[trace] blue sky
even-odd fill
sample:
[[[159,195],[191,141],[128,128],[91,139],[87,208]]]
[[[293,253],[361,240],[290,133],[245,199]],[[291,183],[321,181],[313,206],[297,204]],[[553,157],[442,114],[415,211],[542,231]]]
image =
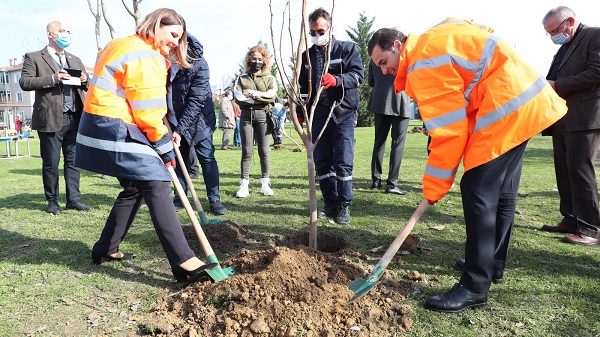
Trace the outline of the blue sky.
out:
[[[355,26],[361,12],[370,18],[375,17],[374,29],[396,26],[409,33],[421,33],[448,17],[465,18],[492,27],[499,36],[513,45],[537,71],[544,75],[557,48],[546,35],[541,24],[541,19],[550,8],[560,5],[567,5],[573,9],[581,21],[589,25],[600,26],[600,2],[587,0],[574,0],[567,2],[534,2],[507,0],[494,3],[480,0],[432,1],[354,0],[337,0],[333,12],[334,35],[339,39],[348,40],[345,30]],[[222,78],[234,75],[248,48],[261,40],[271,43],[269,0],[228,0],[210,1],[186,0],[142,0],[141,5],[142,17],[156,8],[167,7],[175,9],[185,18],[190,32],[200,39],[205,48],[205,56],[211,69],[211,83],[217,86],[221,84]],[[47,23],[56,20],[68,23],[72,31],[72,44],[67,50],[80,57],[86,65],[93,67],[97,51],[94,32],[94,19],[85,0],[72,0],[50,1],[29,0],[5,1],[0,2],[0,15],[4,40],[0,53],[0,66],[8,66],[10,57],[20,59],[26,52],[42,49],[47,43],[45,28]],[[117,38],[134,33],[134,20],[125,10],[120,0],[107,0],[109,17],[114,24]],[[292,36],[297,42],[299,32],[301,0],[292,0]],[[272,0],[273,6],[276,40],[279,41],[282,12],[286,0]],[[322,1],[308,0],[308,12],[320,6],[331,11],[333,0]],[[287,43],[281,51],[286,66],[291,52],[291,47]],[[102,42],[106,43],[110,38],[107,27],[102,23]],[[286,27],[285,37],[290,39]],[[94,5],[97,0],[90,0]]]

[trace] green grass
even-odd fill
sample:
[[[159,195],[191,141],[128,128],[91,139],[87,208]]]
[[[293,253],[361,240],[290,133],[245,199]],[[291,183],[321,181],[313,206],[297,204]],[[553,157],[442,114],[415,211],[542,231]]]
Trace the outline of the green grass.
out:
[[[146,209],[142,209],[121,248],[138,256],[133,262],[111,264],[96,268],[91,265],[90,248],[97,239],[120,187],[115,179],[102,180],[99,174],[83,171],[81,182],[82,200],[95,208],[87,213],[68,211],[53,217],[47,214],[41,179],[41,162],[37,137],[32,143],[32,157],[0,160],[1,187],[0,194],[0,336],[89,336],[93,335],[126,336],[136,331],[133,317],[142,314],[173,285],[169,268]],[[584,247],[560,243],[562,235],[540,232],[539,228],[545,223],[555,223],[560,220],[550,138],[538,136],[531,140],[526,150],[515,227],[503,285],[492,285],[490,301],[486,307],[457,314],[441,314],[424,309],[422,303],[426,298],[449,288],[458,280],[459,274],[453,268],[454,259],[462,257],[465,235],[458,181],[445,198],[427,210],[412,232],[419,236],[425,249],[396,259],[388,266],[402,274],[408,269],[418,271],[426,280],[416,284],[406,302],[413,307],[414,327],[405,336],[600,336],[600,247]],[[268,238],[294,233],[308,226],[308,191],[306,153],[290,151],[296,146],[284,138],[285,150],[271,151],[271,178],[276,196],[268,198],[260,194],[258,157],[254,156],[251,172],[251,196],[245,199],[235,199],[238,186],[240,150],[217,151],[221,177],[222,201],[229,210],[225,218]],[[354,183],[355,201],[352,207],[352,223],[346,227],[323,222],[320,230],[346,237],[351,249],[364,252],[377,259],[383,252],[371,253],[370,249],[380,246],[387,248],[421,200],[421,180],[426,158],[426,136],[409,133],[400,174],[402,187],[410,192],[405,196],[388,195],[379,190],[369,190],[373,128],[357,128],[356,133]],[[201,183],[196,183],[198,194],[206,208],[205,192]],[[0,144],[0,156],[6,156],[5,145]],[[217,149],[221,143],[219,131],[215,136]],[[190,223],[181,211],[181,223]],[[25,143],[20,143],[20,154],[24,153]],[[64,197],[64,182],[61,177],[61,193]]]

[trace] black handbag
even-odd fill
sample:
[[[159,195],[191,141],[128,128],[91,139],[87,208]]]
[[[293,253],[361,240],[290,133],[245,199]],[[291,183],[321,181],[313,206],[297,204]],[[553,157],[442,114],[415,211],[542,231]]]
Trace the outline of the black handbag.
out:
[[[279,118],[272,113],[272,111],[266,111],[266,115],[269,122],[272,128],[272,131],[275,132],[279,132],[280,129]]]

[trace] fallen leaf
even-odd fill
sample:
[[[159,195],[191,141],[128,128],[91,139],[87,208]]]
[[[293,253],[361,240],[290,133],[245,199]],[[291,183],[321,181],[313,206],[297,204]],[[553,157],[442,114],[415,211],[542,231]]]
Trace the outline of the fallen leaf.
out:
[[[440,231],[445,229],[445,226],[441,225],[437,225],[439,226],[432,226],[428,228],[431,229],[432,229]]]

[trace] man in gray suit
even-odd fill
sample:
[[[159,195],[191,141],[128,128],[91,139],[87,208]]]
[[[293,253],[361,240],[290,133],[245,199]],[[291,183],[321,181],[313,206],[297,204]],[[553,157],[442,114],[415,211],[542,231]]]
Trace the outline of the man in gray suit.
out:
[[[560,212],[564,219],[557,225],[544,225],[541,230],[573,234],[563,238],[563,242],[590,246],[600,244],[600,213],[598,207],[598,190],[594,165],[600,142],[600,28],[587,26],[578,21],[574,12],[569,7],[561,6],[549,11],[543,19],[542,24],[547,33],[555,44],[561,45],[552,62],[547,78],[550,84],[561,97],[567,101],[568,113],[543,134],[552,134],[555,171],[560,200]]]
[[[80,175],[79,169],[74,165],[76,138],[88,80],[83,63],[79,58],[64,51],[70,44],[70,30],[66,25],[55,20],[47,25],[48,46],[39,51],[29,53],[25,55],[20,83],[21,88],[26,91],[35,90],[35,100],[33,108],[32,128],[38,131],[42,161],[42,174],[45,196],[48,202],[48,213],[55,215],[60,214],[58,184],[60,153],[62,148],[64,160],[64,175],[66,186],[66,208],[82,211],[89,211],[91,207],[81,202],[79,189]],[[79,77],[81,85],[68,85],[62,82],[72,78],[64,68],[78,69],[82,71]]]
[[[404,195],[408,192],[400,189],[397,185],[404,147],[410,116],[410,99],[403,90],[399,95],[394,93],[394,82],[395,76],[389,74],[385,76],[381,69],[371,60],[369,65],[368,80],[368,84],[373,87],[367,107],[369,111],[374,113],[375,127],[375,138],[371,165],[372,179],[371,188],[381,188],[382,165],[385,149],[386,142],[391,127],[391,136],[392,142],[390,156],[388,177],[385,192],[400,195]]]

